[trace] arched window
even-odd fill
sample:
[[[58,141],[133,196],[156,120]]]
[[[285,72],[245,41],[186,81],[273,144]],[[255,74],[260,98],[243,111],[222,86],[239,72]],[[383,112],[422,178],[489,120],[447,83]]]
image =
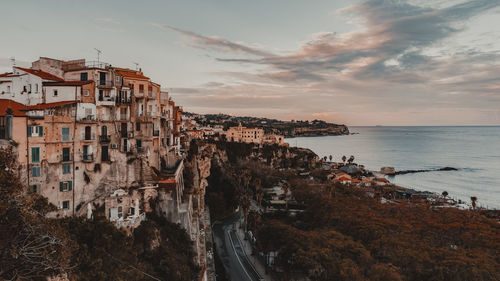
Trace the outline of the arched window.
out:
[[[102,126],[101,129],[101,135],[103,136],[107,136],[107,126]]]

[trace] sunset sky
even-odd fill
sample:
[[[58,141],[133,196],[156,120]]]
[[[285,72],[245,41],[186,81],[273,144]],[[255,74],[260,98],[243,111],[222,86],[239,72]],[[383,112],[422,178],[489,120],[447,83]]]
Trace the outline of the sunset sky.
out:
[[[136,61],[148,76],[168,89],[176,101],[188,111],[202,113],[224,113],[288,119],[319,119],[352,125],[500,125],[500,0],[456,1],[431,0],[397,1],[386,0],[356,1],[243,0],[143,1],[40,1],[2,1],[0,23],[3,28],[0,49],[0,73],[11,70],[11,57],[15,57],[18,65],[25,66],[42,56],[67,60],[81,58],[96,60],[95,47],[102,50],[101,60],[117,66],[133,68]]]

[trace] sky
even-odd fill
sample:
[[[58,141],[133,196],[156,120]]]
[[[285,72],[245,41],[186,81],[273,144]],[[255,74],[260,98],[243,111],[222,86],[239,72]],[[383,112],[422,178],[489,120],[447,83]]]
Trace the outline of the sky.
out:
[[[28,66],[42,56],[66,60],[83,58],[96,61],[96,47],[102,51],[101,60],[116,66],[134,68],[136,63],[154,81],[161,84],[186,111],[201,113],[215,113],[301,120],[323,119],[330,122],[357,125],[500,125],[500,0],[457,1],[453,0],[415,0],[411,1],[381,0],[358,1],[248,0],[131,1],[123,0],[98,1],[48,0],[2,0],[0,23],[3,28],[0,46],[0,72],[11,71],[13,56],[18,66]]]

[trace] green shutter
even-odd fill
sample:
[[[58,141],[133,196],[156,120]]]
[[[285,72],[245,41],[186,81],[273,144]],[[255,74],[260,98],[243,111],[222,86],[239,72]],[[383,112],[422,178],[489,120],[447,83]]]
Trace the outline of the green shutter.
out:
[[[39,136],[42,136],[43,138],[43,126],[39,126]]]
[[[28,137],[31,137],[32,135],[32,128],[33,127],[29,126],[27,128]]]
[[[72,189],[72,181],[68,181],[68,191],[71,191]]]
[[[60,182],[60,190],[62,193],[63,189],[63,182]]]

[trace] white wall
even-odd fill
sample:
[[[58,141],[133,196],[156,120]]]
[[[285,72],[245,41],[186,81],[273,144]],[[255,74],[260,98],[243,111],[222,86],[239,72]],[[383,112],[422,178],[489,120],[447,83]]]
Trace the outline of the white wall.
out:
[[[79,121],[88,116],[86,115],[93,115],[95,119],[96,117],[96,105],[92,103],[78,103],[77,106],[77,121]],[[91,114],[87,114],[90,112],[88,112],[90,109]]]
[[[58,102],[65,101],[70,101],[79,100],[81,92],[81,87],[79,86],[44,86],[45,96],[45,102],[48,103]],[[54,96],[54,91],[57,91],[57,96]]]
[[[0,83],[0,92],[7,92],[7,87],[10,86],[10,95],[6,94],[0,94],[0,98],[10,99],[25,105],[32,105],[36,104],[41,103],[42,99],[42,80],[40,77],[21,71],[17,70],[21,75],[13,77],[4,77],[0,79],[0,80],[5,81],[11,80],[11,83]],[[25,85],[28,92],[31,84],[31,93],[23,92],[24,87]]]

